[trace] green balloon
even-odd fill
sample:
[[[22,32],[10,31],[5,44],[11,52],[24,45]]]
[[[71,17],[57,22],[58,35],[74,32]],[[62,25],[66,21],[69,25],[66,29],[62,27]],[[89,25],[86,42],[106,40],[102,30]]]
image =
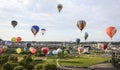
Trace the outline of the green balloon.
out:
[[[16,37],[12,37],[11,40],[11,42],[16,42]]]

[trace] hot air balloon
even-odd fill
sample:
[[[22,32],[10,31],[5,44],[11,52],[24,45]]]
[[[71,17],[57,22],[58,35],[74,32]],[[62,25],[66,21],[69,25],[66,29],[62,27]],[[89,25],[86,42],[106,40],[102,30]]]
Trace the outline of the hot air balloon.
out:
[[[61,9],[62,11],[63,5],[62,4],[58,4],[57,7],[57,8],[60,14]]]
[[[22,38],[21,37],[17,37],[17,42],[21,42]]]
[[[43,36],[46,31],[46,29],[43,28],[42,27],[41,32]]]
[[[115,27],[111,26],[107,28],[106,31],[107,35],[112,39],[112,37],[116,34],[117,30]]]
[[[10,41],[6,41],[5,43],[8,47],[12,45],[12,42]]]
[[[25,45],[27,45],[27,49],[29,49],[31,45],[31,43],[29,42]]]
[[[88,37],[88,33],[86,31],[83,35],[85,40],[86,41]]]
[[[62,49],[60,48],[58,48],[57,51],[57,53],[62,53]]]
[[[78,47],[78,53],[80,54],[84,52],[84,48],[82,47]]]
[[[53,50],[52,52],[55,56],[56,55],[58,54],[57,50]]]
[[[16,37],[12,37],[11,40],[11,42],[16,42],[17,41]]]
[[[4,53],[4,49],[2,48],[0,48],[0,54]]]
[[[31,53],[34,54],[38,51],[34,48],[32,48]]]
[[[48,47],[44,47],[42,48],[41,49],[42,53],[46,55],[48,53],[49,49]]]
[[[35,25],[34,24],[31,28],[31,30],[34,35],[35,37],[36,35],[39,31],[39,26]]]
[[[77,46],[80,42],[80,39],[78,37],[76,40],[76,41]]]
[[[22,49],[21,48],[17,48],[16,51],[18,54],[22,52]]]
[[[81,31],[85,28],[86,24],[87,23],[83,20],[79,20],[78,22],[77,20],[77,26]]]
[[[106,45],[105,43],[101,45],[102,49],[105,50],[106,50],[108,46],[107,47],[107,43]]]
[[[18,21],[13,20],[12,19],[11,24],[13,27],[14,29],[18,23],[16,22]]]

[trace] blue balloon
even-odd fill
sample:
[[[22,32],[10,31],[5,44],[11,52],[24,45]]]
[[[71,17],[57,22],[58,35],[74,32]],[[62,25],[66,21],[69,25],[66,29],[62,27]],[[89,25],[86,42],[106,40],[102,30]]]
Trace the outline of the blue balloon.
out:
[[[80,43],[80,39],[78,37],[76,40],[76,44],[79,44]]]
[[[34,35],[35,37],[36,35],[39,31],[39,26],[35,25],[34,24],[31,28],[31,30]]]
[[[27,48],[30,48],[31,44],[29,41],[27,44]]]
[[[12,42],[10,41],[6,41],[5,43],[8,47],[12,45]]]

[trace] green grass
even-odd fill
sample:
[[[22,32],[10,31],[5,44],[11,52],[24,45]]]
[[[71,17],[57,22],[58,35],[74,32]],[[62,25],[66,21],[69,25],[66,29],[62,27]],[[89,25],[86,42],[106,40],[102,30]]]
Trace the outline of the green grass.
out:
[[[96,55],[89,56],[83,55],[79,57],[74,57],[66,59],[62,59],[59,61],[60,65],[65,66],[71,66],[84,67],[88,67],[95,64],[101,63],[107,61],[108,61],[112,58],[105,57],[95,56]]]
[[[90,56],[86,55],[82,55],[78,57],[76,57],[70,56],[72,57],[68,56],[70,57],[65,57],[64,59],[60,59],[59,64],[62,66],[71,66],[84,67],[88,67],[95,64],[101,63],[107,61],[108,61],[112,58],[104,57],[102,57],[98,55],[88,55]],[[36,57],[34,57],[34,59],[32,63],[32,64],[36,65],[37,64],[42,64],[49,63],[56,64],[56,62],[57,56],[49,56],[48,55],[47,60],[41,59],[36,59]],[[19,58],[20,61],[22,58]],[[42,60],[42,61],[41,62],[41,60]]]

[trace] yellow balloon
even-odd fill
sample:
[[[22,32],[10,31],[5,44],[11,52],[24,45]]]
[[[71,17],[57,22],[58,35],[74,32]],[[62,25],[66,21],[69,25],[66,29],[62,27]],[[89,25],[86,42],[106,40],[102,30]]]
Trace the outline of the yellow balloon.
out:
[[[22,49],[21,48],[17,48],[16,51],[18,54],[22,52]]]
[[[33,47],[31,47],[30,46],[29,51],[32,51]]]
[[[16,37],[12,37],[11,40],[12,42],[16,42]]]

